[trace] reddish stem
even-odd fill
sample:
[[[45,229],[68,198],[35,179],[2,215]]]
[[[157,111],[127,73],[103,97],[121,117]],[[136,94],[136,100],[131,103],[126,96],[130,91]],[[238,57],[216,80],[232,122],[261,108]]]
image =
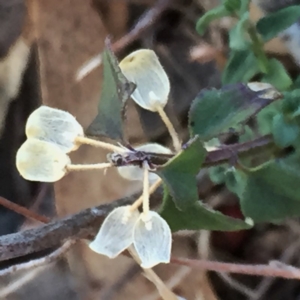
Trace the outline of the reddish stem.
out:
[[[0,197],[0,205],[1,205],[29,219],[30,219],[43,223],[49,223],[50,221],[50,219],[44,216],[38,214],[28,209],[10,201],[2,197]]]
[[[289,279],[300,279],[300,269],[287,265],[277,262],[273,262],[269,265],[252,265],[242,264],[228,263],[212,261],[192,259],[174,257],[171,259],[171,263],[179,265],[182,265],[197,269],[219,272],[243,274],[255,276],[278,277]]]

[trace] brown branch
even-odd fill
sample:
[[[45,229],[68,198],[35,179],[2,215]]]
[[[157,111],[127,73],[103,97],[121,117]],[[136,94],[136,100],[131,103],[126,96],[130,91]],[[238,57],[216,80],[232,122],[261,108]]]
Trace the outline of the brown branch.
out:
[[[58,247],[64,242],[70,239],[92,239],[98,231],[106,215],[115,208],[124,205],[133,203],[136,198],[134,197],[128,197],[110,203],[91,208],[86,209],[78,213],[60,220],[51,222],[42,226],[11,234],[5,235],[0,237],[0,261],[3,261],[33,253],[53,247]]]
[[[254,140],[230,145],[223,146],[222,148],[213,151],[209,151],[203,164],[203,167],[209,167],[222,164],[227,162],[235,156],[241,157],[246,156],[250,154],[258,153],[268,148],[274,147],[274,143],[273,139],[271,135],[265,135]]]
[[[168,7],[171,2],[171,0],[158,0],[154,6],[148,10],[143,14],[135,25],[128,33],[118,40],[112,44],[112,49],[114,52],[118,52],[141,36],[150,26],[154,24],[154,23],[161,15],[164,10]]]
[[[0,196],[0,205],[5,207],[27,218],[36,221],[43,223],[47,223],[50,222],[50,218],[38,214],[28,209],[10,201]]]
[[[170,262],[174,264],[187,266],[196,269],[219,272],[231,273],[235,273],[255,276],[276,277],[284,278],[289,279],[300,279],[300,269],[288,265],[276,263],[270,263],[270,265],[255,265],[239,264],[219,262],[212,261],[181,258],[173,257]]]

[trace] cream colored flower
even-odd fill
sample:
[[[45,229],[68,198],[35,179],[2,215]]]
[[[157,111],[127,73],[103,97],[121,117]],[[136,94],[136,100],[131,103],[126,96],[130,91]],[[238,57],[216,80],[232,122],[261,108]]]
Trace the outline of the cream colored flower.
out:
[[[144,218],[144,213],[140,214],[137,210],[130,212],[130,206],[123,206],[115,209],[108,215],[101,227],[99,232],[94,240],[90,243],[89,247],[94,251],[100,254],[106,255],[110,258],[114,258],[133,244],[136,251],[141,261],[141,266],[144,268],[151,268],[160,263],[167,263],[170,261],[172,238],[170,229],[167,223],[158,213],[151,211],[148,212],[146,221]]]
[[[139,213],[137,210],[130,213],[130,206],[123,206],[115,209],[107,216],[94,240],[88,245],[92,250],[100,254],[106,255],[110,258],[114,258],[129,247],[133,242],[133,230],[136,223],[139,217]]]
[[[19,149],[16,156],[16,165],[18,170],[23,177],[28,180],[32,181],[49,182],[53,182],[57,181],[63,177],[66,173],[66,168],[69,163],[70,165],[70,159],[59,147],[54,144],[40,140],[31,138],[26,140],[23,144]]]
[[[136,103],[145,109],[156,112],[158,107],[162,108],[166,105],[170,91],[170,83],[168,77],[159,61],[158,57],[153,50],[147,49],[141,49],[131,53],[122,60],[119,65],[122,72],[128,80],[136,84],[137,87],[131,96]]]
[[[78,123],[74,116],[69,113],[62,110],[57,109],[46,106],[42,106],[32,112],[27,121],[26,126],[26,134],[28,138],[34,138],[42,140],[56,144],[59,147],[66,153],[78,149],[79,145],[75,141],[76,137],[83,136],[84,134],[82,126]]]

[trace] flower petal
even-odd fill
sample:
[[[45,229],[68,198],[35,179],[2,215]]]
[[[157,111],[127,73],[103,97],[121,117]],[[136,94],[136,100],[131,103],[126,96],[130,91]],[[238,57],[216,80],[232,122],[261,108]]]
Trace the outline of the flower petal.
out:
[[[170,88],[170,83],[168,77],[159,61],[158,57],[153,50],[147,49],[141,49],[131,53],[121,61],[119,65],[122,72],[128,80],[136,84],[137,86],[135,90],[131,96],[135,102],[143,108],[154,112],[157,111],[156,105],[163,107],[167,104]],[[155,100],[150,96],[155,93]]]
[[[75,150],[79,147],[75,143],[75,138],[78,136],[82,136],[84,135],[82,126],[78,123],[74,116],[69,113],[62,110],[57,109],[46,106],[42,106],[32,112],[27,121],[26,126],[26,134],[28,138],[35,138],[53,143],[60,147],[63,151],[67,153],[71,151]]]
[[[123,166],[117,168],[119,174],[124,178],[128,180],[135,181],[143,181],[143,169],[137,166]],[[168,148],[156,143],[147,143],[149,144],[145,144],[135,147],[136,150],[141,151],[164,154],[172,154],[172,151]],[[149,174],[149,180],[150,184],[152,184],[160,177],[156,174],[151,172]]]
[[[141,266],[144,268],[151,268],[156,265],[160,263],[166,263],[170,262],[171,251],[172,237],[170,228],[166,221],[157,213],[151,210],[148,214],[151,223],[146,222],[143,219],[143,215],[142,213],[134,228],[133,242],[137,253],[141,261]],[[150,223],[151,225],[149,229]]]
[[[117,256],[131,245],[133,241],[133,229],[135,224],[139,217],[139,212],[136,210],[132,212],[129,211],[130,206],[123,206],[115,209],[107,216],[94,240],[88,245],[92,250],[100,254],[106,255],[110,258],[114,258]]]
[[[24,142],[22,146],[19,149],[16,156],[16,165],[18,170],[22,176],[26,179],[31,181],[50,182],[54,182],[60,179],[65,175],[66,171],[66,167],[70,162],[70,158],[58,147],[54,144],[43,141],[36,139],[31,138]]]

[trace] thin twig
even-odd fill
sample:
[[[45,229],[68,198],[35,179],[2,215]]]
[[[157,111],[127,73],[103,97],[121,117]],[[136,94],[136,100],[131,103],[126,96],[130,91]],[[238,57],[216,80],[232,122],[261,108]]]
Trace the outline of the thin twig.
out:
[[[66,169],[69,171],[76,171],[93,170],[101,170],[106,169],[113,166],[112,163],[98,163],[96,164],[71,164],[66,166]]]
[[[62,245],[62,246],[53,252],[46,256],[38,259],[32,260],[28,262],[23,263],[11,266],[5,269],[1,270],[0,271],[0,277],[6,276],[16,272],[23,271],[35,268],[49,264],[57,260],[65,254],[71,247],[75,242],[75,240],[70,240],[66,242]]]
[[[112,44],[111,48],[115,53],[123,49],[128,45],[140,37],[148,28],[154,24],[171,2],[171,0],[158,0],[154,6],[145,12],[138,21],[135,25],[128,33],[118,40]],[[102,62],[102,58],[101,53],[93,57],[82,66],[78,71],[76,76],[76,80],[79,81],[81,80],[99,66],[100,66]]]
[[[21,289],[22,287],[30,282],[36,278],[41,272],[45,270],[45,266],[40,266],[40,267],[33,269],[25,273],[24,275],[17,279],[0,289],[0,299],[7,299],[7,297],[13,293],[14,293]]]
[[[170,135],[172,139],[174,148],[176,152],[179,152],[181,149],[181,143],[179,139],[178,135],[172,123],[162,107],[158,106],[157,109],[157,111],[162,120],[166,126]]]
[[[142,195],[131,205],[130,210],[133,211],[139,208],[140,205],[142,205],[144,197],[144,195]],[[154,193],[162,183],[162,180],[159,178],[155,183],[151,185],[148,192],[149,194],[150,195]]]
[[[273,283],[275,278],[265,278],[265,279],[261,281],[261,283],[257,286],[253,296],[248,299],[249,300],[257,300],[261,299],[268,290]],[[296,240],[296,242],[286,248],[280,257],[280,261],[283,263],[290,263],[291,261],[298,251],[300,246],[300,242]],[[298,236],[298,233],[296,229],[295,234],[295,236]],[[287,222],[287,224],[292,224],[289,222]]]
[[[170,279],[166,282],[166,286],[171,290],[173,289],[180,284],[185,277],[191,272],[190,268],[184,266],[175,271]],[[159,298],[159,294],[156,292],[153,293],[144,297],[142,300],[156,300]]]
[[[189,266],[190,268],[198,269],[219,272],[231,273],[235,273],[249,275],[254,276],[277,277],[289,279],[300,279],[300,269],[291,266],[283,265],[252,265],[229,263],[219,262],[203,260],[199,260],[173,257],[170,262],[174,264]]]
[[[147,279],[151,281],[154,284],[163,300],[178,300],[177,296],[173,293],[152,269],[151,268],[149,269],[143,269],[145,275]],[[132,246],[127,249],[135,261],[140,265],[141,261],[138,255],[133,246]]]
[[[29,219],[40,222],[41,223],[48,223],[50,222],[50,218],[38,214],[24,207],[10,201],[0,196],[0,205],[5,207]]]
[[[75,142],[79,144],[86,144],[91,146],[98,147],[103,149],[108,150],[112,152],[120,153],[121,154],[129,150],[127,150],[121,147],[108,143],[101,141],[96,140],[85,137],[76,137]]]
[[[241,294],[251,298],[255,296],[256,292],[243,284],[232,278],[229,274],[222,272],[217,272],[217,275],[223,280],[232,288],[241,293]]]
[[[134,262],[125,272],[125,273],[120,276],[112,285],[107,288],[102,288],[101,293],[101,300],[109,300],[113,299],[115,295],[121,291],[127,284],[132,282],[135,276],[139,275],[142,272],[141,267]]]

